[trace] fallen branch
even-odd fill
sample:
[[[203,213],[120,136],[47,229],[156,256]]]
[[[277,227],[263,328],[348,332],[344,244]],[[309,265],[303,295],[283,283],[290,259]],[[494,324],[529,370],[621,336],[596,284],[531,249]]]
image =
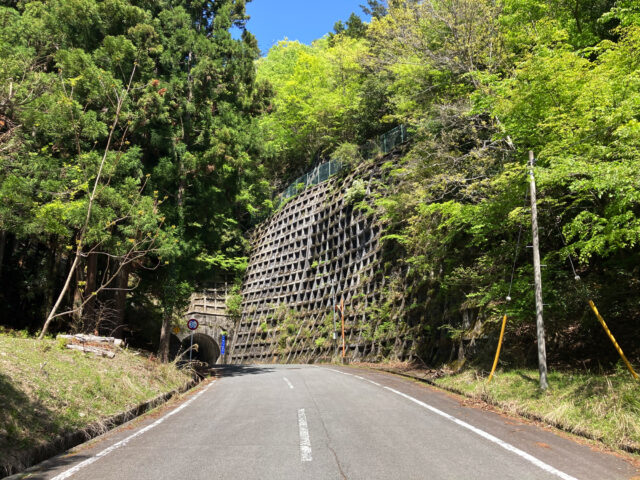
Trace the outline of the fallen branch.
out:
[[[198,344],[194,344],[194,345],[188,348],[184,351],[175,357],[174,362],[176,362],[181,361],[184,356],[192,350],[197,353],[199,350],[199,346]]]

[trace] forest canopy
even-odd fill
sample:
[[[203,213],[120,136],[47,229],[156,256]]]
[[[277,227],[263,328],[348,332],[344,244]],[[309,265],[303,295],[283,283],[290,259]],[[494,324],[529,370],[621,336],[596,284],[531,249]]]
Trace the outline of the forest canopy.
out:
[[[351,18],[351,30],[340,21],[331,34],[309,46],[283,41],[258,62],[258,76],[273,81],[275,111],[261,120],[277,165],[282,169],[327,153],[346,143],[362,144],[367,138],[397,124],[409,124],[414,139],[399,160],[385,196],[376,202],[386,222],[386,243],[400,261],[396,270],[411,309],[397,312],[396,320],[409,326],[428,343],[444,335],[457,342],[478,333],[478,324],[497,322],[507,310],[512,319],[511,328],[529,332],[534,309],[532,283],[530,212],[526,196],[528,151],[535,152],[544,271],[545,307],[552,341],[563,342],[561,332],[578,331],[589,343],[593,322],[585,299],[593,298],[608,306],[608,314],[629,346],[638,349],[636,328],[640,306],[637,290],[640,279],[640,192],[638,47],[640,40],[640,3],[634,1],[496,0],[394,0],[387,2],[368,2],[367,13],[377,12],[363,29]]]
[[[247,30],[244,0],[155,2],[116,0],[2,2],[0,9],[0,213],[3,321],[37,329],[51,313],[72,313],[74,328],[84,330],[117,328],[123,324],[125,294],[135,287],[138,303],[151,296],[167,322],[201,279],[234,278],[242,272],[246,253],[244,234],[256,214],[270,206],[270,188],[262,168],[258,118],[268,102],[269,93],[256,85],[254,63],[259,55],[256,40]],[[243,31],[239,39],[231,35],[232,27]],[[57,297],[61,301],[58,312],[53,311]],[[67,317],[57,320],[68,326]]]
[[[624,336],[638,340],[633,325],[640,317],[640,102],[640,3],[634,0],[368,0],[363,9],[369,23],[355,12],[347,19],[337,19],[333,31],[309,45],[283,39],[260,59],[256,40],[248,30],[244,1],[26,0],[0,2],[0,295],[2,323],[38,330],[60,301],[56,327],[89,330],[125,325],[132,332],[169,325],[193,289],[220,280],[239,281],[247,262],[249,230],[272,210],[274,194],[308,169],[338,151],[349,152],[398,124],[408,125],[414,140],[399,154],[385,195],[377,200],[377,213],[385,221],[385,244],[398,260],[387,274],[400,277],[411,308],[398,313],[395,321],[409,323],[425,341],[443,335],[456,341],[477,323],[496,322],[507,308],[514,319],[513,328],[525,328],[533,313],[532,270],[526,246],[530,244],[526,162],[530,149],[536,156],[546,307],[552,337],[575,327],[587,339],[592,325],[585,315],[585,297],[601,300]]]

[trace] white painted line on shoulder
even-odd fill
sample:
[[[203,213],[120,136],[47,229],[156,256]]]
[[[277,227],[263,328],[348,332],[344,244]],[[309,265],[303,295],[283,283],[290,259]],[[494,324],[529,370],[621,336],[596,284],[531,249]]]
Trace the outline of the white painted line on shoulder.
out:
[[[211,383],[189,400],[159,419],[126,438],[116,443],[102,451],[54,477],[50,480],[63,480],[70,477],[82,469],[121,447],[126,446],[130,441],[139,436],[154,428],[173,415],[179,412],[187,407],[209,389],[214,384]]]
[[[361,376],[351,374],[336,370],[328,368],[326,369],[328,370],[337,373],[345,375],[354,376],[354,377],[368,382],[374,385],[381,387],[382,385],[372,380],[365,378]]]
[[[543,470],[564,480],[577,480],[577,479],[547,464],[533,456],[502,440],[455,417],[410,396],[389,387],[383,387],[386,389],[415,403],[429,410],[434,413],[447,419],[459,425],[517,455]]]
[[[299,409],[298,412],[299,434],[300,440],[300,453],[302,462],[308,462],[312,461],[312,453],[309,433],[307,421],[304,409]]]
[[[290,389],[294,389],[294,387],[291,382],[290,382],[288,378],[284,377],[283,377],[285,382],[286,382]]]
[[[347,374],[341,371],[329,368],[327,368],[327,370],[337,373],[345,375]]]

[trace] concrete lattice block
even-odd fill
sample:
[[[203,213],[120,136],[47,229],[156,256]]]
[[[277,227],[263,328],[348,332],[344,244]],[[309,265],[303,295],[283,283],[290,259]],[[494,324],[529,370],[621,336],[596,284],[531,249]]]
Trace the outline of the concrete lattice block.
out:
[[[326,346],[316,347],[315,341],[321,338],[330,339],[331,332],[322,331],[324,315],[332,314],[334,296],[337,302],[344,298],[349,347],[348,354],[353,358],[364,358],[374,354],[376,347],[363,338],[361,326],[369,320],[364,313],[356,314],[377,301],[385,277],[374,273],[380,269],[380,236],[382,229],[377,218],[364,216],[345,203],[344,196],[356,177],[368,181],[367,190],[369,194],[376,193],[373,180],[381,180],[380,162],[364,166],[344,178],[334,176],[328,181],[309,188],[290,200],[286,206],[256,229],[252,242],[252,248],[243,288],[243,311],[231,349],[231,362],[271,361],[275,358],[281,361],[309,361],[315,356],[330,357],[337,349],[332,340],[325,341]],[[296,314],[295,322],[301,327],[295,338],[282,339],[282,331],[275,332],[281,320],[275,317],[277,304],[281,303]],[[273,331],[269,341],[265,342],[254,330],[265,320]],[[310,338],[304,338],[303,346],[300,331],[310,327]],[[278,347],[278,342],[287,343],[285,348]]]

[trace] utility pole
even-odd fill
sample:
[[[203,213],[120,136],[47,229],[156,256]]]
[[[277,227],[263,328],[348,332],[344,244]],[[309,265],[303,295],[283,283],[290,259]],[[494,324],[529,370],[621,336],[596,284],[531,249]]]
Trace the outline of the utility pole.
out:
[[[337,355],[338,351],[337,336],[336,322],[335,313],[337,308],[335,290],[332,286],[333,307],[332,311],[333,309],[332,315],[333,313],[333,339],[335,346],[335,351],[334,355]]]
[[[532,221],[533,251],[535,288],[536,316],[537,332],[538,356],[540,379],[540,388],[544,391],[548,388],[545,338],[543,316],[542,286],[541,273],[541,264],[540,260],[537,212],[536,186],[534,172],[535,157],[533,151],[529,151],[529,164],[530,190]]]
[[[345,335],[344,312],[344,297],[341,297],[340,306],[335,305],[335,309],[339,311],[341,315],[342,338],[342,359],[344,363],[344,361],[346,354],[346,344]]]
[[[345,333],[344,312],[344,297],[341,297],[340,312],[341,312],[342,334],[342,353],[343,363],[346,353]]]

